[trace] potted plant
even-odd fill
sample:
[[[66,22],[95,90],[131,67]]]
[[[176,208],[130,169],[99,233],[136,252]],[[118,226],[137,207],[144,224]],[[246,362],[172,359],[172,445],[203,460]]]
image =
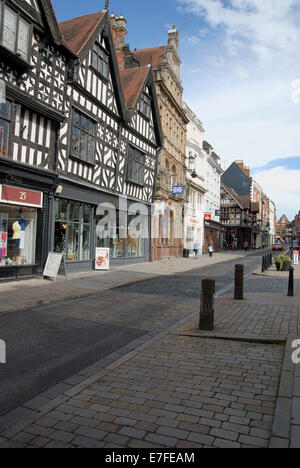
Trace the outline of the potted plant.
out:
[[[289,271],[289,268],[292,262],[292,261],[289,257],[282,254],[281,255],[275,258],[274,261],[278,272],[279,271]]]

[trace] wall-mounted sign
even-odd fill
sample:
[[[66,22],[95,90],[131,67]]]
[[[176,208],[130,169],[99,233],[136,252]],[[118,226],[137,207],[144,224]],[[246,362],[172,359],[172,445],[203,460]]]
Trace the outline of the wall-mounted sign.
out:
[[[221,210],[216,210],[215,212],[215,216],[220,217],[221,215]]]
[[[204,220],[207,221],[211,221],[212,217],[213,216],[209,213],[205,214],[204,215]]]
[[[110,249],[108,248],[96,248],[95,267],[96,270],[109,270],[110,266]]]
[[[43,193],[31,190],[5,185],[0,185],[0,202],[8,204],[26,206],[39,208],[43,208]]]
[[[179,195],[184,194],[184,186],[182,185],[178,185],[180,186],[172,186],[172,191],[170,192],[174,195]]]

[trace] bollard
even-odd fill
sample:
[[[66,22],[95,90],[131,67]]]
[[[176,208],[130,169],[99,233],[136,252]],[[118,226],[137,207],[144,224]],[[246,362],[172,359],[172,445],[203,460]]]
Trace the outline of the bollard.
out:
[[[288,295],[289,297],[293,297],[294,295],[294,267],[292,266],[290,266],[289,271],[289,276],[288,291]]]
[[[203,279],[202,282],[201,301],[200,312],[199,329],[206,331],[212,331],[214,328],[214,319],[215,299],[214,294],[215,296],[215,280],[209,279]]]
[[[234,299],[237,300],[243,300],[244,298],[244,265],[235,265],[235,286]]]
[[[265,256],[265,268],[267,271],[269,267],[268,262],[268,258],[266,253]]]
[[[265,258],[263,255],[262,260],[262,267],[261,271],[262,273],[265,272]]]

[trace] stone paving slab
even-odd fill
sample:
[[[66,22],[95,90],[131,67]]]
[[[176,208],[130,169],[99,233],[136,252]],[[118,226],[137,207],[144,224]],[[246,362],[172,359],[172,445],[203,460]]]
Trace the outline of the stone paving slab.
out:
[[[222,297],[216,299],[215,312],[215,326],[214,330],[210,335],[221,333],[223,335],[246,335],[260,338],[265,337],[272,340],[272,338],[285,340],[290,335],[297,334],[300,338],[300,305],[299,298],[290,298],[275,294],[258,294],[248,293],[243,301],[236,301],[230,296]],[[199,328],[199,322],[200,304],[198,309],[190,320],[186,322],[178,331],[180,333],[192,333],[200,335]]]
[[[53,446],[62,443],[70,447],[155,447],[164,448],[237,446],[267,447],[270,439],[283,354],[283,346],[254,344],[176,336],[172,334],[162,334],[158,339],[154,339],[134,351],[128,356],[103,370],[101,374],[82,385],[71,395],[62,395],[64,401],[56,399],[47,409],[42,408],[42,414],[36,413],[34,421],[19,427],[16,431],[5,429],[0,435],[2,441],[0,448],[15,446]]]

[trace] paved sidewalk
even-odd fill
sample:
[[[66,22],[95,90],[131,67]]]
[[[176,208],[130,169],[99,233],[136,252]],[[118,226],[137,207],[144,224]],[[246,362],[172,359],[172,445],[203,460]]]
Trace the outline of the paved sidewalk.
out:
[[[65,447],[144,448],[261,447],[300,447],[300,365],[294,365],[291,360],[292,342],[296,336],[300,337],[300,296],[290,298],[283,292],[258,293],[252,292],[253,286],[259,282],[263,286],[278,276],[269,275],[249,278],[244,301],[234,301],[231,296],[216,298],[215,330],[210,333],[198,331],[199,305],[189,304],[190,316],[156,335],[152,333],[139,339],[79,373],[71,379],[47,391],[0,419],[0,448],[11,447]]]
[[[225,253],[215,253],[211,259],[209,256],[203,256],[198,259],[192,258],[178,258],[159,262],[136,264],[119,267],[114,267],[109,271],[102,271],[83,273],[68,275],[68,280],[63,276],[59,276],[56,282],[44,279],[36,279],[5,283],[0,283],[0,292],[1,296],[0,309],[0,314],[21,309],[40,307],[51,303],[58,302],[84,297],[88,295],[105,291],[120,286],[163,276],[187,272],[191,270],[218,263],[246,257],[245,252],[229,252]]]

